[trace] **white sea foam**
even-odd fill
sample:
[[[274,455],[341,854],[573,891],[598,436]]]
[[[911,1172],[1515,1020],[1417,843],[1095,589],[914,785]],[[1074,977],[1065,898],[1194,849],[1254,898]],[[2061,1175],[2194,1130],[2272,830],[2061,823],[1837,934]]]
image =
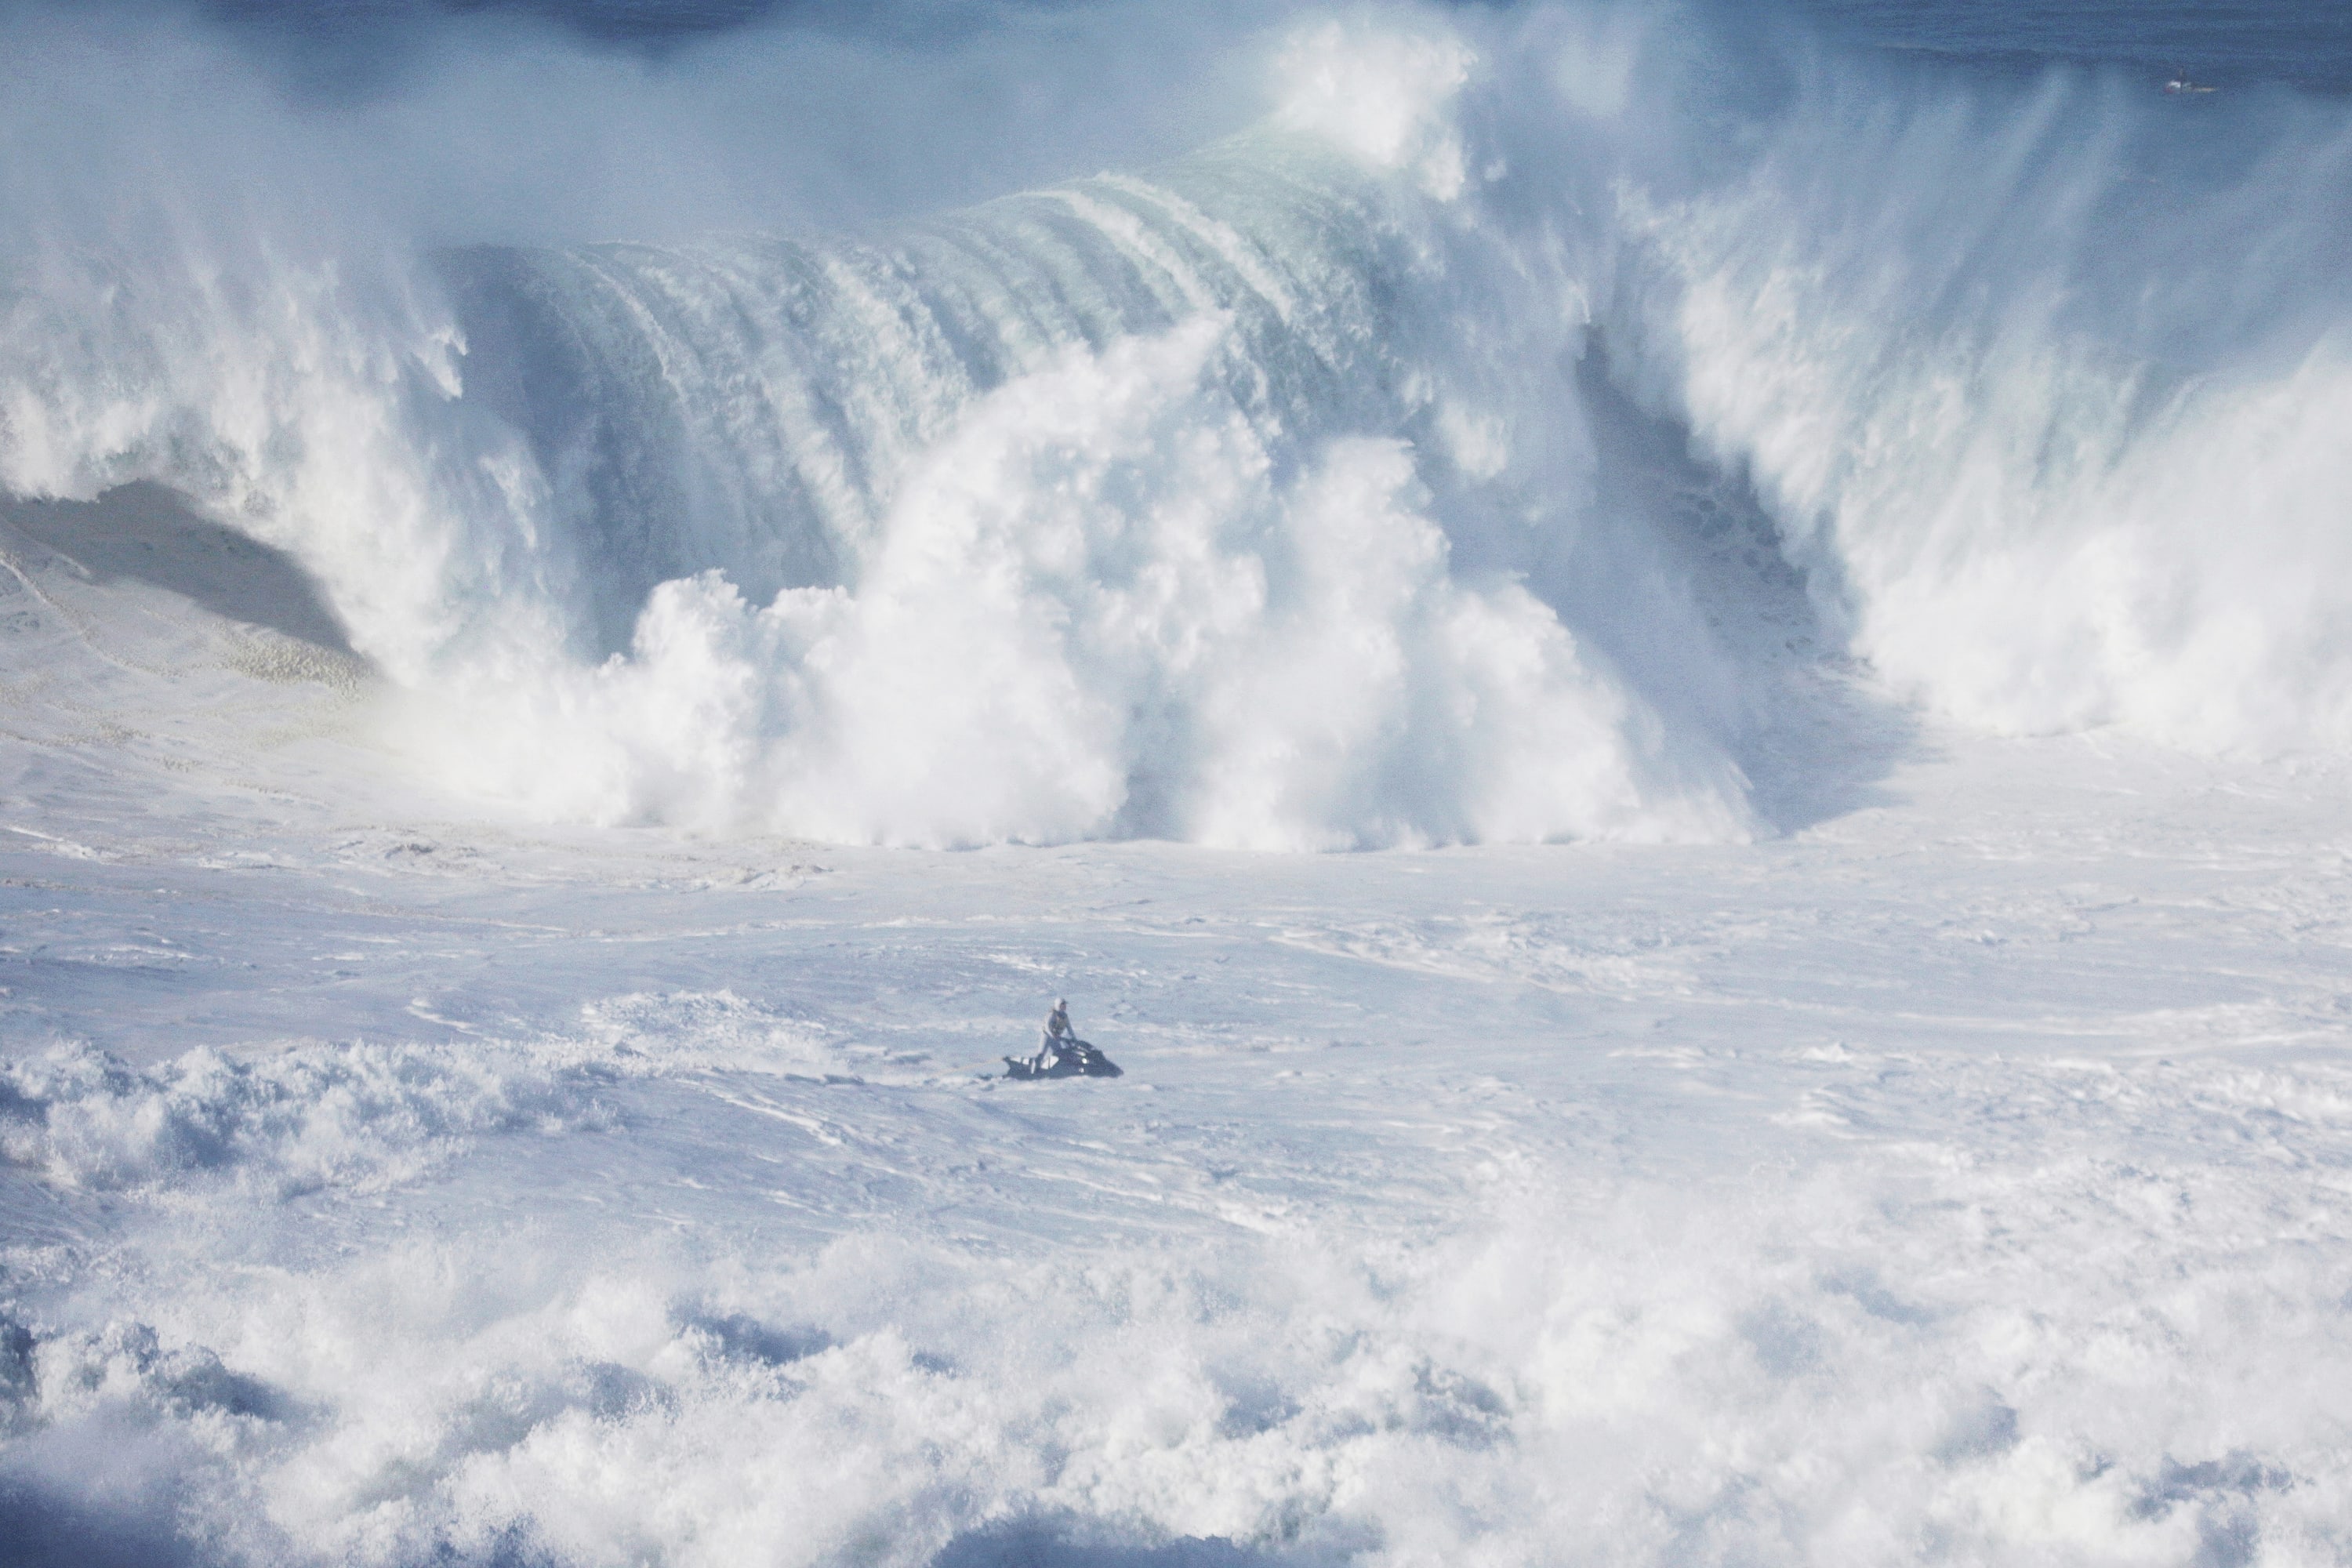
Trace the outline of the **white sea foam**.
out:
[[[212,1270],[115,1292],[115,1319],[83,1328],[35,1321],[10,1396],[19,1431],[5,1476],[107,1542],[147,1529],[137,1509],[66,1460],[103,1432],[170,1475],[180,1520],[226,1563],[491,1561],[516,1554],[573,1564],[1012,1561],[1047,1549],[1081,1563],[1187,1539],[1202,1561],[1542,1562],[1771,1561],[2179,1561],[2235,1552],[2319,1562],[2341,1541],[2341,1279],[2282,1214],[2281,1163],[2341,1148],[2345,1085],[2305,1074],[1847,1057],[1822,1087],[1823,1114],[1916,1125],[1914,1144],[1688,1191],[1559,1180],[1527,1163],[1490,1187],[1485,1219],[1412,1247],[1368,1238],[1341,1217],[1269,1240],[1098,1246],[1003,1258],[871,1232],[781,1261],[601,1228],[411,1241],[299,1275]],[[1935,1131],[1964,1123],[2017,1130],[1960,1146]]]
[[[243,1060],[203,1048],[152,1068],[140,1070],[86,1047],[62,1047],[0,1068],[0,1155],[69,1186],[135,1189],[199,1181],[208,1176],[286,1195],[330,1186],[373,1189],[410,1179],[463,1149],[473,1135],[520,1127],[557,1129],[595,1124],[610,1116],[583,1087],[448,1051],[415,1047],[308,1044]]]
[[[326,1190],[371,1193],[411,1182],[464,1154],[479,1138],[518,1132],[546,1136],[613,1128],[616,1113],[602,1086],[619,1079],[718,1070],[739,1074],[923,1079],[921,1055],[830,1037],[824,1028],[722,992],[628,993],[584,1004],[576,1028],[547,1037],[445,1046],[292,1042],[232,1055],[205,1047],[142,1068],[85,1045],[66,1044],[0,1064],[0,1158],[68,1188],[152,1194],[216,1184],[282,1199]]]

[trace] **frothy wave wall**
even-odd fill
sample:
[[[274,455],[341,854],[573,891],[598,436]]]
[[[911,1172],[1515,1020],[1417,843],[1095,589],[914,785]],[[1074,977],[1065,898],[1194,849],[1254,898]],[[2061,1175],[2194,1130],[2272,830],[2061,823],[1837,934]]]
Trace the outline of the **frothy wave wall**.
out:
[[[2273,752],[2352,742],[2352,641],[2346,638],[2352,464],[2340,436],[2352,407],[2352,270],[2346,268],[2347,124],[2341,106],[2261,97],[2202,117],[2129,79],[2054,75],[2029,89],[1964,95],[1927,81],[1851,79],[1814,66],[1738,176],[1679,196],[1622,185],[1615,221],[1638,255],[1614,324],[1641,342],[1649,395],[1684,414],[1706,451],[1750,473],[1792,549],[1838,584],[1857,650],[1903,692],[1997,732],[2054,732],[2115,722],[2200,749]]]
[[[1722,612],[1748,586],[1636,489],[1606,483],[1591,399],[1629,393],[1761,503],[1827,627],[1905,695],[1996,731],[2126,723],[2195,746],[2275,749],[2352,742],[2345,516],[2341,110],[2281,97],[2212,107],[2198,123],[2122,82],[2073,75],[2005,86],[1915,73],[1661,12],[1548,5],[1501,16],[1395,10],[1234,42],[1271,84],[1242,130],[1186,156],[836,237],[774,238],[772,224],[646,244],[493,244],[368,194],[355,134],[235,73],[188,112],[201,135],[120,135],[102,151],[103,202],[72,186],[55,132],[17,142],[0,392],[0,483],[23,493],[85,495],[135,478],[170,482],[312,566],[366,651],[404,689],[404,742],[451,780],[554,815],[934,845],[1144,834],[1276,848],[1582,837],[1707,839],[1754,829],[1742,760],[1783,694],[1769,647]],[[667,100],[621,75],[614,116],[643,128]],[[169,82],[184,39],[129,60]],[[32,92],[27,119],[58,110],[71,86]]]
[[[1638,685],[1669,652],[1631,676],[1556,610],[1576,597],[1574,536],[1585,524],[1591,455],[1557,387],[1583,326],[1572,286],[1417,209],[1293,132],[1234,142],[1144,179],[1110,175],[992,205],[869,245],[744,242],[458,257],[472,342],[518,372],[504,386],[475,384],[530,442],[572,531],[575,644],[588,658],[502,674],[472,758],[492,785],[548,743],[572,748],[559,809],[757,818],[836,838],[968,842],[1144,832],[1275,848],[1601,833],[1692,837],[1738,829],[1738,776],[1706,728],[1672,731]],[[1411,39],[1388,62],[1400,93],[1444,94],[1467,67],[1450,40]],[[1703,648],[1706,634],[1662,576],[1645,597]],[[1459,184],[1459,153],[1440,142],[1422,176]],[[560,737],[528,722],[537,711],[565,714]]]

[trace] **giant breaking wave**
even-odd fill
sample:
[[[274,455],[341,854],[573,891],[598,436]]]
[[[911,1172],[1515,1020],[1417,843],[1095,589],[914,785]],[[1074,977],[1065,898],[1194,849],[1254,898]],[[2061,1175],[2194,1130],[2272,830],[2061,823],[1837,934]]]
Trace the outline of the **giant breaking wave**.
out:
[[[2271,751],[2352,745],[2351,534],[2342,110],[2281,96],[2216,107],[2195,125],[2133,84],[2080,73],[1992,86],[1864,61],[1663,11],[1548,5],[1500,16],[1407,10],[1293,23],[1255,51],[1271,85],[1234,133],[1174,160],[824,237],[784,220],[644,242],[585,243],[554,210],[523,245],[435,217],[433,181],[370,146],[404,109],[299,106],[198,37],[160,35],[127,50],[49,24],[12,68],[0,362],[0,484],[22,495],[81,497],[157,480],[305,563],[401,697],[391,726],[442,777],[550,816],[937,846],[1150,835],[1273,849],[1559,838],[1712,839],[1780,826],[1751,785],[1822,657],[1847,655],[1885,689],[1999,732],[2125,724],[2192,747]],[[623,117],[657,129],[676,91],[593,59],[562,65]],[[808,67],[782,45],[740,47],[729,80]],[[65,142],[100,79],[127,110]]]

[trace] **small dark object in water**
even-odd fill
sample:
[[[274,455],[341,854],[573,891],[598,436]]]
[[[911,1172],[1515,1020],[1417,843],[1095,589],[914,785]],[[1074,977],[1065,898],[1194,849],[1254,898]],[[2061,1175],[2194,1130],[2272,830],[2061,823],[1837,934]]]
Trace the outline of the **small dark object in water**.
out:
[[[1007,1079],[1027,1080],[1086,1076],[1108,1078],[1121,1076],[1121,1069],[1090,1043],[1077,1038],[1070,1025],[1066,1001],[1058,998],[1044,1026],[1039,1049],[1028,1058],[1004,1058]]]
[[[1064,1045],[1056,1055],[1047,1061],[1005,1057],[1007,1079],[1023,1080],[1058,1079],[1081,1076],[1112,1078],[1122,1076],[1122,1069],[1088,1042],[1075,1039]]]

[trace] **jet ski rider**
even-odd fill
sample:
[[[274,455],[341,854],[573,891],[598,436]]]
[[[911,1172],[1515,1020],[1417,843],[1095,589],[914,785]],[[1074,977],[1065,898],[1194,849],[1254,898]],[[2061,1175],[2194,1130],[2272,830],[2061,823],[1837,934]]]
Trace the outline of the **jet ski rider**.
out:
[[[1067,1012],[1066,998],[1057,998],[1044,1026],[1040,1047],[1032,1063],[1039,1071],[1055,1066],[1076,1040]]]

